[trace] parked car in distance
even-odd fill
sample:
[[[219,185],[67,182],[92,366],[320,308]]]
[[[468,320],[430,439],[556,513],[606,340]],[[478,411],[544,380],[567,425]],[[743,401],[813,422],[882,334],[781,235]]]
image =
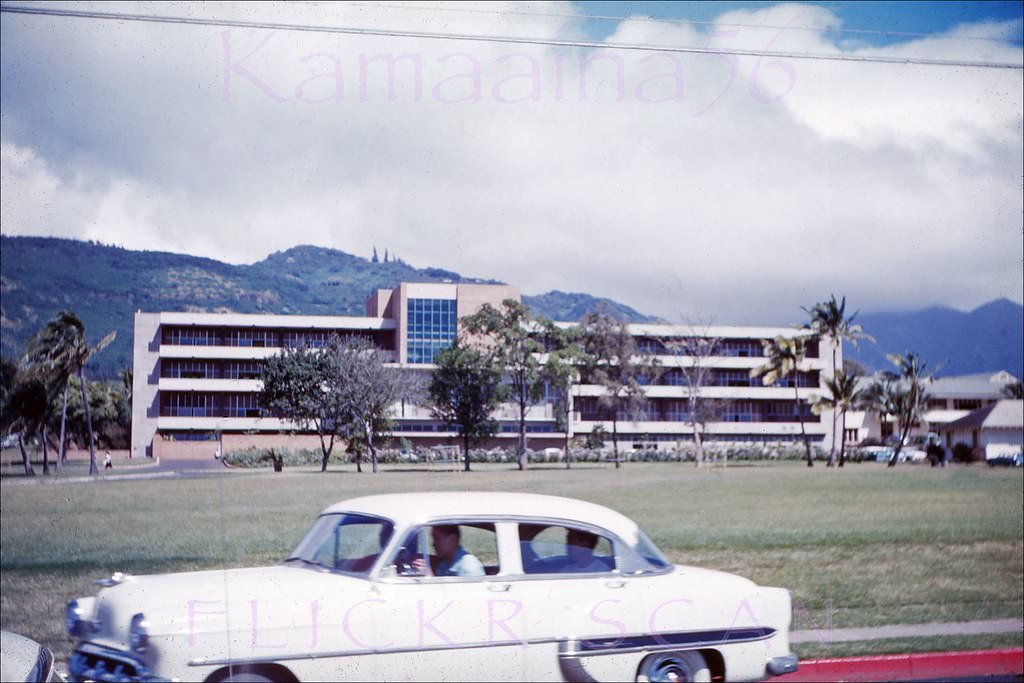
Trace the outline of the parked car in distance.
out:
[[[1024,452],[1012,454],[1009,453],[997,455],[986,459],[986,463],[991,467],[999,466],[1018,467],[1024,466]]]
[[[859,448],[863,461],[869,461],[886,462],[892,458],[893,449],[885,446],[865,446]]]
[[[64,681],[54,668],[54,656],[48,648],[29,638],[7,631],[0,631],[0,681],[9,682],[47,683]]]
[[[153,677],[208,681],[383,680],[610,680],[667,681],[757,680],[797,670],[797,660],[788,647],[792,603],[787,589],[762,587],[736,575],[670,563],[633,521],[606,507],[571,499],[530,494],[445,492],[370,496],[343,501],[324,510],[290,556],[278,566],[133,577],[115,574],[96,595],[71,601],[66,612],[66,629],[77,641],[70,663],[71,680],[141,680]]]

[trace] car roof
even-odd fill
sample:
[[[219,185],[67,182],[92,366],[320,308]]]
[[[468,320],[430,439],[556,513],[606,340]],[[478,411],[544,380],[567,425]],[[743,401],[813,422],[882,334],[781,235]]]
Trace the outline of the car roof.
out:
[[[358,512],[392,519],[400,528],[428,522],[435,519],[457,517],[509,517],[577,521],[606,529],[625,540],[634,541],[639,527],[628,517],[601,505],[575,499],[555,496],[525,493],[448,491],[388,494],[360,497],[341,501],[325,509],[322,513]]]

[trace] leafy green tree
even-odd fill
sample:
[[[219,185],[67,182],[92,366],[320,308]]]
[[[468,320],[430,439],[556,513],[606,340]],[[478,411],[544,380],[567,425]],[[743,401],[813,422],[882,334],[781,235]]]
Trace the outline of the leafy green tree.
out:
[[[71,378],[71,390],[67,408],[67,436],[78,443],[85,444],[89,436],[89,422],[91,422],[96,444],[109,448],[128,448],[130,430],[130,417],[121,388],[116,384],[104,381],[87,381],[85,393],[88,399],[89,421],[87,421],[85,407],[80,400],[81,392],[78,378]],[[54,414],[59,408],[58,399],[54,397],[52,404]]]
[[[802,439],[805,448],[807,467],[813,467],[813,457],[810,443],[807,437],[799,395],[798,377],[806,358],[806,334],[789,337],[779,335],[772,340],[763,341],[764,353],[768,360],[765,364],[752,369],[750,373],[751,377],[761,377],[765,387],[790,377],[794,392],[794,413],[799,421]]]
[[[542,327],[547,350],[547,358],[542,369],[542,375],[555,399],[554,404],[558,426],[564,433],[564,448],[566,469],[571,469],[571,451],[570,447],[573,406],[573,390],[578,384],[580,367],[586,364],[585,353],[579,343],[580,328],[576,327],[562,328],[547,320]]]
[[[617,425],[622,413],[630,419],[637,419],[646,403],[646,395],[643,386],[643,381],[653,381],[658,373],[658,363],[653,354],[640,353],[626,323],[617,321],[605,312],[594,312],[586,314],[581,322],[580,342],[585,354],[586,362],[587,382],[602,386],[604,390],[597,400],[610,417],[612,424],[612,436],[615,467],[620,468]]]
[[[22,374],[16,382],[9,394],[5,411],[5,431],[12,431],[16,433],[19,447],[22,456],[25,475],[34,476],[35,472],[25,448],[25,441],[34,436],[41,436],[44,452],[44,473],[48,473],[45,424],[48,407],[47,395],[45,385],[36,378]]]
[[[502,369],[509,384],[511,398],[518,408],[518,428],[517,461],[519,470],[526,470],[528,463],[527,452],[526,419],[529,409],[543,398],[544,384],[543,369],[540,356],[544,351],[544,345],[536,336],[544,324],[544,320],[534,318],[527,306],[514,299],[506,299],[498,309],[485,303],[478,312],[461,320],[465,331],[471,335],[484,335],[488,341],[487,348],[495,361]]]
[[[855,312],[847,317],[845,295],[838,303],[833,293],[829,301],[816,303],[811,309],[803,308],[810,315],[810,328],[817,337],[827,339],[832,349],[832,377],[836,377],[838,370],[838,353],[844,340],[848,340],[856,347],[862,339],[875,341],[870,335],[865,334],[862,327],[854,322],[858,313]],[[832,431],[831,446],[828,466],[834,466],[836,455],[836,411],[832,412]]]
[[[463,441],[464,471],[470,471],[469,447],[494,435],[497,430],[497,422],[490,417],[506,396],[506,388],[501,382],[501,371],[491,361],[487,355],[457,339],[452,346],[439,352],[435,358],[436,367],[431,376],[428,388],[428,394],[435,416],[448,426],[457,428]]]
[[[862,390],[859,385],[860,376],[856,373],[839,370],[835,375],[825,380],[825,387],[829,392],[827,396],[818,396],[812,397],[812,410],[819,415],[825,410],[830,410],[840,415],[840,423],[841,434],[838,466],[843,467],[845,463],[846,423],[847,412],[861,406]]]
[[[336,386],[338,374],[333,367],[329,355],[317,350],[300,347],[285,349],[266,360],[261,371],[262,387],[259,398],[260,405],[274,415],[293,422],[301,428],[313,427],[317,432],[320,442],[322,455],[321,472],[325,472],[337,436],[344,433],[351,424]]]
[[[890,354],[886,356],[896,367],[896,374],[899,379],[893,385],[890,396],[892,410],[897,419],[899,437],[888,465],[891,468],[897,464],[899,455],[914,424],[922,420],[927,404],[927,394],[925,386],[934,374],[934,370],[929,372],[926,361],[917,353],[908,350],[901,354]]]
[[[354,450],[359,453],[362,445],[370,453],[372,472],[378,473],[378,456],[377,445],[382,441],[393,426],[392,406],[401,400],[414,397],[418,389],[414,376],[385,364],[385,355],[369,340],[363,337],[347,337],[333,342],[327,351],[333,376],[331,384],[337,394],[341,419],[347,419],[349,426],[347,433],[351,442],[357,445]],[[357,458],[357,469],[362,470]]]

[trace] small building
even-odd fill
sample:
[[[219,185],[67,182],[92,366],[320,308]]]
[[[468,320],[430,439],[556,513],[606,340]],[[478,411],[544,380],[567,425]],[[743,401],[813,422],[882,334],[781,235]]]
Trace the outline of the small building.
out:
[[[1004,456],[1011,456],[1024,452],[1024,400],[1007,400],[1001,400],[974,411],[962,418],[935,428],[943,436],[946,447],[951,449],[958,444],[966,444],[976,453],[983,453],[986,460]]]
[[[1006,398],[1006,387],[1018,381],[1012,374],[1004,370],[980,373],[932,378],[925,385],[927,403],[923,423],[916,425],[911,431],[911,435],[922,435],[928,432],[938,432],[945,426],[966,417],[974,411],[991,406]],[[877,413],[865,411],[852,411],[846,416],[847,443],[859,443],[869,439],[885,440],[894,435],[896,430],[896,418],[888,415],[883,422]],[[872,377],[864,377],[861,382],[862,389],[872,382]]]

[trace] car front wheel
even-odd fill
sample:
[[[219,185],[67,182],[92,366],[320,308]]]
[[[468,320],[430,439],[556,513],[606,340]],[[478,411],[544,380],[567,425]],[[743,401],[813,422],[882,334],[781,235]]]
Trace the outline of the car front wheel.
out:
[[[692,651],[684,652],[661,653],[648,656],[642,661],[637,673],[636,679],[637,683],[673,683],[678,682],[711,683],[711,674],[709,668],[700,653]]]

